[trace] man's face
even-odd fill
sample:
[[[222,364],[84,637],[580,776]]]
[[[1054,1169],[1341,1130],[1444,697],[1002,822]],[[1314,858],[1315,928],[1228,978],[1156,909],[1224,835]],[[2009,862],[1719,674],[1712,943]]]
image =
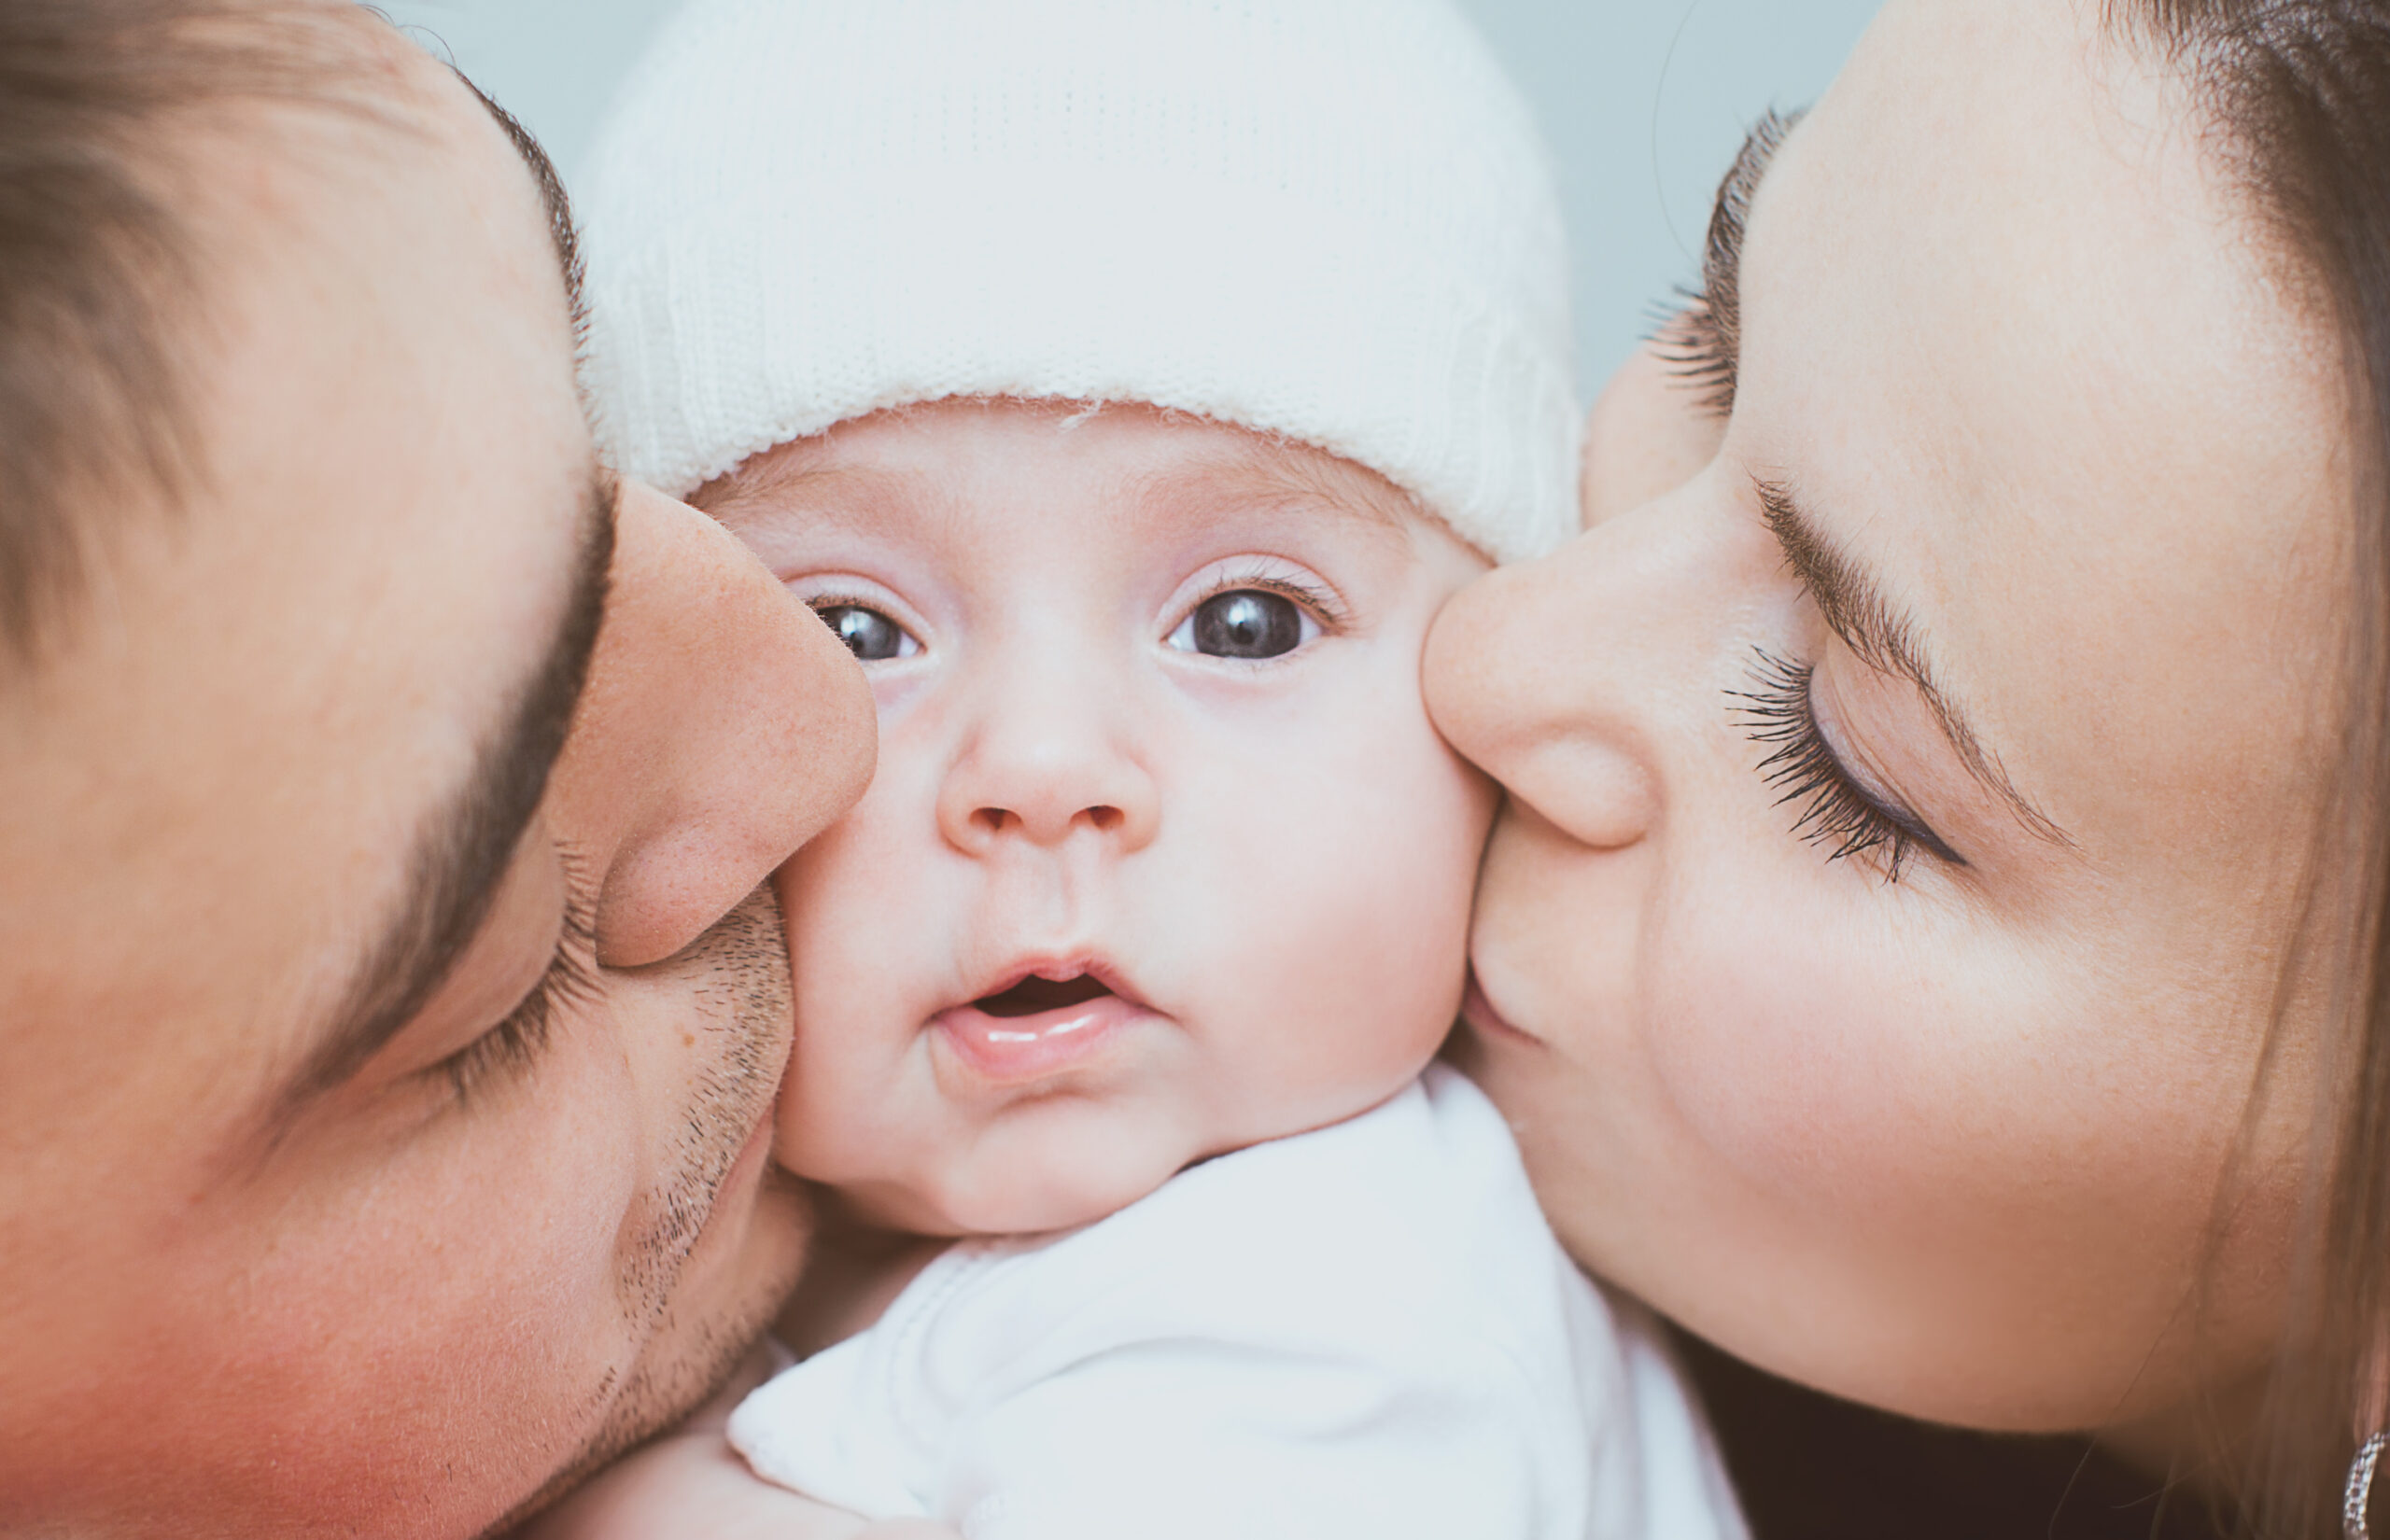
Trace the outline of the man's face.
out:
[[[387,39],[358,83],[402,120],[263,108],[190,130],[207,323],[192,345],[206,476],[180,511],[131,511],[97,565],[92,600],[58,655],[0,694],[0,1532],[471,1535],[689,1405],[756,1333],[801,1261],[804,1213],[766,1175],[771,1104],[790,1030],[786,952],[765,877],[858,793],[871,762],[871,700],[850,657],[728,537],[682,506],[599,476],[574,388],[567,299],[535,183],[492,120],[445,72]]]

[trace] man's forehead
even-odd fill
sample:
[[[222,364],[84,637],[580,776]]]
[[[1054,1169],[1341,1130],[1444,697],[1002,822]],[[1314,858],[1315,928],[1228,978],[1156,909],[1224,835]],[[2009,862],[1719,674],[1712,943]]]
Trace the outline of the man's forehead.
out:
[[[517,200],[528,205],[548,235],[568,289],[577,294],[578,273],[569,205],[553,164],[534,136],[456,67],[436,58],[374,10],[348,0],[220,0],[236,19],[223,24],[254,40],[235,56],[249,67],[224,89],[191,105],[200,110],[189,140],[204,150],[163,157],[176,193],[203,203],[233,200],[244,215],[234,231],[250,227],[258,214],[296,221],[338,217],[347,206],[405,198],[407,179],[426,179],[446,187],[460,211]],[[360,161],[378,163],[386,177],[361,176]]]
[[[191,362],[209,472],[202,492],[107,554],[98,621],[48,676],[38,710],[40,754],[6,771],[13,812],[0,815],[0,904],[15,995],[26,957],[48,956],[53,1005],[76,991],[221,1057],[218,1072],[245,1078],[234,1057],[285,1057],[340,997],[357,957],[407,903],[411,868],[434,819],[461,798],[583,601],[596,464],[573,372],[573,341],[550,218],[534,175],[486,111],[447,71],[376,21],[388,50],[323,89],[366,94],[367,112],[304,103],[210,118],[190,152],[201,230],[207,344]],[[272,223],[237,220],[262,201]]]

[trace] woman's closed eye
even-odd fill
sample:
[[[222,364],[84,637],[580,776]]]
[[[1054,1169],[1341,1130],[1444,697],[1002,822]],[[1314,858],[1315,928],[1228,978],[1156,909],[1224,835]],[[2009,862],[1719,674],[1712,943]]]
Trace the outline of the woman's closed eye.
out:
[[[1827,741],[1817,721],[1812,696],[1814,667],[1760,651],[1753,667],[1750,689],[1728,692],[1733,712],[1751,740],[1766,750],[1756,765],[1766,784],[1779,792],[1778,805],[1798,805],[1792,832],[1828,851],[1829,862],[1854,857],[1875,856],[1888,882],[1898,882],[1907,862],[1920,851],[1949,866],[1963,867],[1969,863],[1916,814],[1894,799],[1874,791],[1852,773]]]

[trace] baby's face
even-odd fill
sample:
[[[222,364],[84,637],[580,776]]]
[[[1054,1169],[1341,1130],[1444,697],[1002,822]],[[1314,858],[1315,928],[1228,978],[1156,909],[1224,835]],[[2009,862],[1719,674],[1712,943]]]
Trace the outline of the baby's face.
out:
[[[880,715],[879,767],[865,800],[781,875],[796,978],[796,1046],[780,1101],[777,1155],[795,1173],[840,1187],[868,1218],[931,1233],[1025,1232],[1087,1223],[1146,1194],[1193,1160],[1357,1114],[1404,1085],[1431,1057],[1454,1017],[1464,977],[1466,920],[1494,793],[1444,747],[1424,714],[1418,679],[1423,637],[1439,605],[1484,564],[1373,475],[1325,455],[1135,407],[1081,416],[1019,403],[959,402],[868,418],[754,459],[703,499],[864,657]]]

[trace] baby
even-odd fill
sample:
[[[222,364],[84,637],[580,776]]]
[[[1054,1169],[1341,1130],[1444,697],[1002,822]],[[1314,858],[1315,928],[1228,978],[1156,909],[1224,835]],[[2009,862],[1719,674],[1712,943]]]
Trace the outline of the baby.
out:
[[[785,1489],[874,1519],[936,1519],[977,1540],[1132,1536],[1562,1537],[1740,1534],[1704,1435],[1647,1323],[1582,1280],[1546,1230],[1500,1116],[1435,1057],[1463,991],[1468,907],[1494,794],[1433,733],[1417,688],[1423,637],[1441,602],[1493,559],[1546,547],[1573,525],[1573,425],[1560,226],[1528,116],[1467,27],[1439,0],[710,0],[674,22],[616,110],[587,203],[595,318],[590,377],[622,468],[687,494],[742,537],[861,658],[879,702],[880,761],[868,795],[782,875],[797,1019],[774,1151],[857,1225],[942,1240],[874,1320],[757,1389],[727,1421],[744,1475],[710,1434],[649,1451],[563,1518],[571,1533],[654,1532],[770,1533]]]

